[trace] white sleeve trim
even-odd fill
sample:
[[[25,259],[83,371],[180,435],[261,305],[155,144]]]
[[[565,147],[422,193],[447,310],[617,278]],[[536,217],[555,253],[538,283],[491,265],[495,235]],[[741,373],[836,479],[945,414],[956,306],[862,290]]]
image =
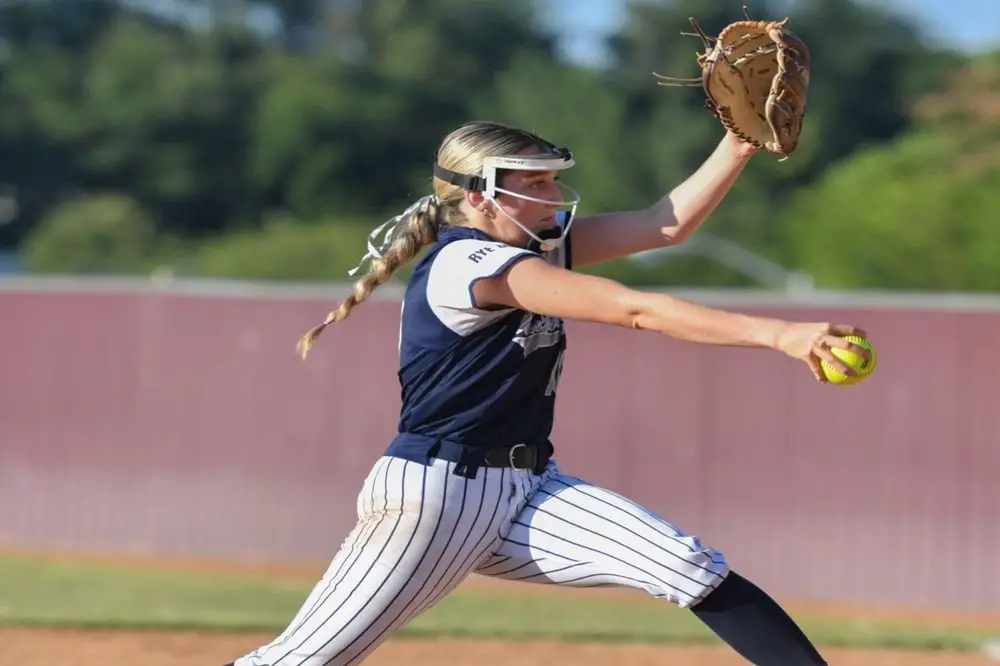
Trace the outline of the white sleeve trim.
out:
[[[502,243],[472,239],[464,239],[448,243],[434,258],[427,279],[427,297],[430,308],[442,323],[457,334],[466,336],[494,322],[510,313],[514,309],[483,310],[474,306],[472,291],[474,283],[500,274],[516,261],[525,257],[538,255],[526,249],[514,247]]]

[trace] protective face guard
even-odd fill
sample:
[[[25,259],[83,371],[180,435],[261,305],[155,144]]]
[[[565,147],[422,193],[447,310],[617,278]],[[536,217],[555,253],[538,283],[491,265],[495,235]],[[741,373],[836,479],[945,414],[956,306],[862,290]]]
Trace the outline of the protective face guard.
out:
[[[493,156],[484,159],[481,175],[477,176],[453,172],[435,164],[434,171],[435,177],[469,191],[480,192],[535,242],[530,249],[546,252],[560,247],[564,241],[573,222],[580,197],[576,191],[569,187],[560,183],[560,187],[572,196],[564,201],[555,201],[536,198],[498,187],[497,182],[497,171],[502,170],[541,171],[560,171],[571,168],[575,163],[571,152],[564,148],[556,148],[553,153],[534,155],[501,157]],[[528,228],[503,208],[496,199],[497,192],[531,202],[554,205],[569,209],[567,219],[561,231],[555,230],[542,232],[543,238]]]

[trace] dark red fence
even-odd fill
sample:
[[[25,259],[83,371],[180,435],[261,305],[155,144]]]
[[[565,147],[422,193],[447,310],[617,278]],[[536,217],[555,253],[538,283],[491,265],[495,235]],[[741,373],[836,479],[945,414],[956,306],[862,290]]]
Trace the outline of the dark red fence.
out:
[[[702,347],[611,327],[572,324],[555,438],[563,469],[628,494],[725,551],[733,565],[784,597],[978,609],[1000,609],[1000,519],[1000,314],[932,308],[816,308],[811,311],[774,306],[752,310],[789,317],[845,320],[867,328],[880,353],[878,374],[853,388],[820,387],[799,364],[767,351]],[[291,560],[326,560],[353,524],[356,491],[394,430],[399,393],[395,382],[398,301],[373,301],[326,333],[306,364],[293,351],[299,335],[324,315],[331,299],[259,294],[186,294],[181,291],[9,290],[0,292],[0,538],[14,545]]]

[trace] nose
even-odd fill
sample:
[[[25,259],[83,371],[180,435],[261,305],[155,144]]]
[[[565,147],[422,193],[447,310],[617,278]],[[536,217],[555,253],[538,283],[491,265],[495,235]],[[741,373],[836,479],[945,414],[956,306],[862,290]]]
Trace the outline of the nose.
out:
[[[547,188],[547,191],[543,198],[551,202],[549,205],[555,207],[559,207],[565,203],[565,197],[561,188],[554,182]]]

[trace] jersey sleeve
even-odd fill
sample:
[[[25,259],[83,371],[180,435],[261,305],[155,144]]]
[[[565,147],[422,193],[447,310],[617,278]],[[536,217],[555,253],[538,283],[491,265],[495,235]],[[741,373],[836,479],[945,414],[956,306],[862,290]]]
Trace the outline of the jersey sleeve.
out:
[[[484,327],[510,313],[512,309],[484,310],[475,306],[472,289],[479,280],[491,278],[502,273],[519,260],[540,255],[525,249],[514,247],[502,243],[470,239],[465,239],[446,244],[434,259],[427,278],[427,299],[431,309],[442,323],[457,334],[464,336]]]

